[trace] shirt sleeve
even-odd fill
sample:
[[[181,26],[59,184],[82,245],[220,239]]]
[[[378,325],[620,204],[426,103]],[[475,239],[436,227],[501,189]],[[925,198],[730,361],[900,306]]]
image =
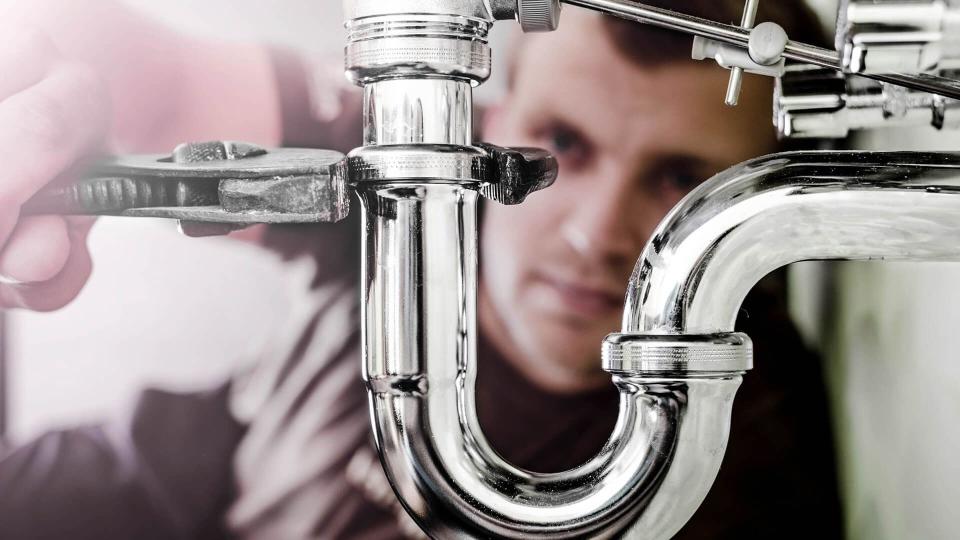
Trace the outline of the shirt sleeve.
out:
[[[222,515],[231,497],[231,457],[244,429],[227,412],[228,386],[210,392],[193,394],[175,394],[153,390],[143,392],[131,417],[114,425],[93,426],[49,433],[0,457],[0,538],[99,540],[135,538],[142,540],[214,539],[223,537]]]

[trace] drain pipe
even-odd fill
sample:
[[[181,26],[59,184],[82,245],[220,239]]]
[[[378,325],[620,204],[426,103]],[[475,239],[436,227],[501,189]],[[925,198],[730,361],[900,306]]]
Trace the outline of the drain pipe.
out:
[[[348,41],[346,56],[348,77],[364,87],[364,145],[348,157],[349,174],[364,209],[363,274],[362,290],[364,378],[368,387],[375,438],[387,476],[404,506],[427,533],[434,537],[526,537],[532,535],[568,538],[615,536],[644,515],[650,538],[669,537],[698,507],[717,472],[726,444],[732,398],[750,361],[750,341],[742,336],[716,337],[710,342],[727,354],[726,371],[697,372],[697,368],[615,372],[614,381],[620,391],[619,419],[608,443],[596,457],[574,470],[553,475],[524,471],[504,461],[488,444],[478,423],[474,399],[476,368],[477,203],[480,194],[507,200],[502,184],[494,190],[482,180],[495,165],[487,147],[472,143],[472,87],[486,79],[491,67],[487,33],[493,21],[486,2],[393,0],[346,2]]]

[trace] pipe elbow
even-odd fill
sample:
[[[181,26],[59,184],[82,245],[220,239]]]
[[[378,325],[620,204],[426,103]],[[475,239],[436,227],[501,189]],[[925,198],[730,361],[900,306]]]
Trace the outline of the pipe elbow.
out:
[[[956,260],[960,249],[960,156],[950,153],[813,151],[776,154],[752,160],[724,171],[694,190],[665,218],[642,253],[629,284],[622,328],[626,334],[714,334],[731,332],[741,303],[751,288],[769,272],[793,262],[822,259],[861,260]]]
[[[552,538],[613,537],[631,529],[641,538],[667,539],[677,532],[699,506],[714,480],[727,443],[732,402],[741,377],[737,375],[695,378],[642,378],[619,376],[613,378],[621,393],[618,422],[607,444],[595,458],[575,469],[557,474],[542,474],[519,469],[504,461],[485,441],[473,417],[455,413],[442,395],[370,391],[376,439],[388,478],[408,511],[432,537],[491,537],[518,538],[544,535]],[[462,389],[458,398],[461,412],[468,397]]]

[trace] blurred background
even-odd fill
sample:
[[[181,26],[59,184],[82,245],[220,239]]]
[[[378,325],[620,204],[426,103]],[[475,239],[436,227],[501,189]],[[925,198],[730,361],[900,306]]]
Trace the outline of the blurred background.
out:
[[[310,272],[305,265],[286,265],[260,249],[225,239],[187,239],[180,236],[172,222],[103,219],[94,230],[90,242],[97,270],[81,297],[64,310],[51,314],[7,313],[5,333],[0,338],[6,357],[7,438],[17,443],[59,426],[98,421],[122,411],[139,389],[150,384],[176,389],[205,388],[216,384],[251,361],[265,339],[296,304]],[[850,539],[955,538],[959,535],[953,512],[960,495],[960,429],[960,359],[954,344],[960,321],[960,264],[802,263],[791,270],[794,315],[810,344],[824,354],[833,401],[841,484]],[[253,0],[158,1],[128,0],[132,4],[185,31],[228,38],[265,40],[319,55],[339,55],[343,40],[338,1],[330,0],[274,0],[268,4]],[[960,134],[930,130],[878,132],[859,137],[855,146],[874,149],[955,150]],[[831,29],[836,9],[835,0],[811,1]],[[504,74],[496,69],[494,78],[477,96],[482,100],[497,96]],[[501,24],[494,38],[496,52],[509,40],[512,27]]]

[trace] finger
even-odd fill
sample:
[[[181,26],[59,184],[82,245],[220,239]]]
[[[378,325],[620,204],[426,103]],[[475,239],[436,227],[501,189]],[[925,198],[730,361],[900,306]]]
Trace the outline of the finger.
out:
[[[66,264],[71,249],[67,222],[60,216],[43,216],[24,219],[19,223],[0,253],[0,278],[8,282],[25,283],[43,282],[55,278]]]
[[[47,282],[20,285],[0,284],[0,306],[11,308],[23,308],[35,311],[50,311],[61,308],[75,298],[81,291],[88,280],[92,270],[92,263],[86,241],[89,231],[89,225],[82,225],[68,228],[70,243],[70,253],[62,270],[57,276]]]
[[[0,32],[0,71],[3,75],[0,79],[0,102],[7,98],[40,82],[48,72],[57,54],[53,42],[44,34],[36,29],[24,27],[17,27]]]
[[[106,91],[96,75],[88,68],[78,65],[69,65],[56,68],[41,82],[7,99],[0,104],[0,170],[0,211],[17,208],[43,186],[66,170],[80,157],[101,143],[106,131],[109,116]]]

